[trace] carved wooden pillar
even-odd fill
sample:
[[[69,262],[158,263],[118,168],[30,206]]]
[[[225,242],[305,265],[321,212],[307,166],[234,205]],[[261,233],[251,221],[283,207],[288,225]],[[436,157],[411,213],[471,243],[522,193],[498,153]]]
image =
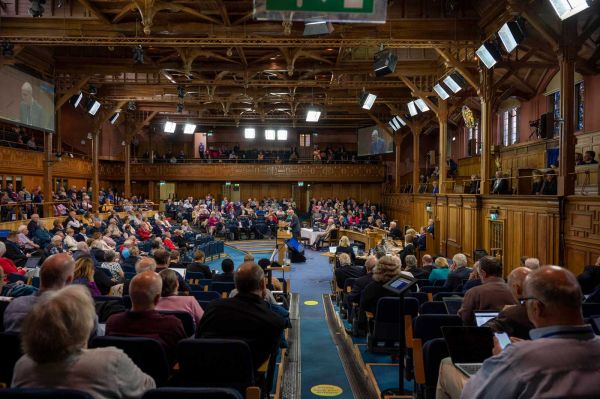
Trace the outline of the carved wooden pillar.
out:
[[[480,86],[481,118],[481,138],[482,142],[481,157],[481,170],[480,175],[481,179],[480,190],[480,194],[485,195],[490,194],[491,162],[492,130],[493,122],[492,114],[493,90],[493,75],[492,70],[483,67],[480,71],[481,82]]]
[[[124,194],[126,198],[131,198],[131,164],[130,166],[131,160],[131,143],[126,143],[124,150]]]
[[[44,205],[43,206],[43,217],[53,217],[53,208],[51,202],[53,201],[52,192],[53,188],[52,179],[53,179],[52,172],[53,161],[52,140],[53,134],[46,132],[44,134],[44,147],[43,170],[43,174],[42,189]]]
[[[438,106],[438,111],[437,115],[439,126],[439,176],[440,176],[438,184],[440,194],[445,194],[446,190],[447,168],[447,133],[448,121],[447,122],[448,113],[447,100],[440,100]]]
[[[576,36],[576,19],[571,18],[562,22],[562,28],[561,43],[558,56],[560,68],[561,85],[560,96],[560,107],[562,123],[562,127],[560,130],[560,149],[559,172],[557,191],[558,195],[563,196],[573,195],[575,190],[575,181],[576,181],[574,160],[575,146],[575,138],[574,133],[575,129],[574,78],[576,51],[572,44],[573,40]]]
[[[396,175],[394,191],[395,193],[399,193],[400,191],[401,163],[401,146],[402,138],[400,134],[396,134],[395,137],[395,173]]]
[[[93,211],[96,212],[99,210],[99,152],[99,144],[100,131],[93,130],[92,135],[92,141],[91,145],[92,159],[92,201]]]
[[[154,202],[155,202],[155,182],[153,181],[148,181],[148,200]]]
[[[58,108],[56,112],[56,123],[55,121],[56,129],[56,152],[61,154],[62,152],[62,108]]]
[[[420,138],[421,126],[417,124],[417,128],[412,129],[413,139],[413,180],[412,178],[413,193],[418,193],[419,189],[420,175]]]

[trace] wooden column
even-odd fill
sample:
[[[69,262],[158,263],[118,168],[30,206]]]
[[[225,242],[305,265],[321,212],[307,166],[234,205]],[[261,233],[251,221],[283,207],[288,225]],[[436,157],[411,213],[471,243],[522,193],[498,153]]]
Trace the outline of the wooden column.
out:
[[[412,178],[413,193],[418,193],[419,189],[420,173],[420,137],[421,127],[419,124],[417,129],[412,130],[413,138],[413,180]]]
[[[96,212],[99,210],[99,144],[100,131],[93,131],[92,134],[92,145],[91,149],[92,155],[92,199],[93,211]]]
[[[576,181],[574,160],[575,146],[575,138],[574,133],[575,129],[574,78],[576,51],[572,44],[573,40],[576,36],[576,19],[571,18],[562,22],[562,28],[561,43],[558,57],[559,61],[561,82],[560,99],[560,107],[562,123],[559,142],[560,146],[559,173],[557,189],[557,195],[562,196],[573,195],[575,190],[575,181]]]
[[[491,165],[491,161],[492,131],[493,122],[492,113],[493,91],[493,71],[482,66],[480,72],[481,81],[479,94],[481,105],[481,140],[482,144],[481,155],[481,170],[480,175],[481,179],[480,190],[480,194],[487,195],[490,193]]]
[[[53,189],[52,178],[53,155],[52,146],[53,134],[45,131],[44,136],[44,146],[43,169],[43,174],[42,189],[44,205],[43,206],[43,217],[53,217],[52,205],[49,203],[53,201],[52,193]]]
[[[155,182],[153,181],[148,181],[148,200],[154,202],[155,202]]]
[[[395,171],[396,177],[394,191],[395,193],[399,193],[400,191],[401,164],[401,145],[402,139],[400,134],[395,134]]]
[[[448,123],[447,119],[448,115],[448,108],[446,100],[440,100],[438,106],[438,111],[437,115],[439,126],[439,175],[440,177],[438,183],[439,191],[440,195],[446,193],[447,167],[447,131]]]
[[[131,160],[131,143],[126,143],[124,150],[124,194],[126,198],[131,198],[131,170],[130,166]]]
[[[62,154],[62,112],[60,107],[56,112],[56,123],[55,121],[56,129],[56,152]]]

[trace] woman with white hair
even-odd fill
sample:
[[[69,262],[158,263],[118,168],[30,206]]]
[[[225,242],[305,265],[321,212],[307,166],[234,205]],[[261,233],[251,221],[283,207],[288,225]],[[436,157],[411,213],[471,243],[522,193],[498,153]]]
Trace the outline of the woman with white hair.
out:
[[[12,388],[66,388],[84,391],[98,399],[109,398],[140,398],[147,390],[155,388],[155,382],[150,376],[141,371],[123,351],[114,347],[87,349],[87,343],[95,324],[96,314],[93,300],[85,287],[80,285],[71,285],[64,288],[45,292],[24,320],[21,336],[24,354],[15,365]]]
[[[359,322],[366,322],[366,312],[375,313],[378,300],[383,297],[390,296],[390,292],[383,286],[388,282],[401,274],[401,264],[400,259],[396,256],[390,255],[382,256],[373,270],[373,282],[366,287],[361,296],[359,311]]]

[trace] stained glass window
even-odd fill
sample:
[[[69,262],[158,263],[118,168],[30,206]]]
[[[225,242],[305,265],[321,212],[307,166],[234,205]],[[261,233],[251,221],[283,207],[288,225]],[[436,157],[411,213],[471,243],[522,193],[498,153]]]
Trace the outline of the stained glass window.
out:
[[[513,107],[503,112],[502,117],[503,117],[502,124],[502,142],[504,146],[508,146],[516,143],[518,135],[518,107]]]
[[[575,94],[576,116],[576,130],[581,131],[584,129],[584,81],[575,84]]]
[[[551,108],[553,112],[554,116],[554,120],[557,121],[561,119],[560,104],[560,91],[556,91],[558,92],[555,92],[550,95],[551,103]],[[554,123],[554,135],[555,137],[559,136],[560,132],[560,126],[562,126],[558,123]]]

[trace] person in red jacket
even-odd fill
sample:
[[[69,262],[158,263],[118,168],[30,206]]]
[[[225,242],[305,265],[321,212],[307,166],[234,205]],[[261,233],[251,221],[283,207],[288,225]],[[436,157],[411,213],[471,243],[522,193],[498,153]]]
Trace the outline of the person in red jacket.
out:
[[[0,266],[4,272],[4,280],[7,281],[10,274],[14,273],[24,275],[27,271],[27,269],[18,267],[15,264],[12,260],[3,257],[6,251],[6,247],[4,243],[0,241]]]

